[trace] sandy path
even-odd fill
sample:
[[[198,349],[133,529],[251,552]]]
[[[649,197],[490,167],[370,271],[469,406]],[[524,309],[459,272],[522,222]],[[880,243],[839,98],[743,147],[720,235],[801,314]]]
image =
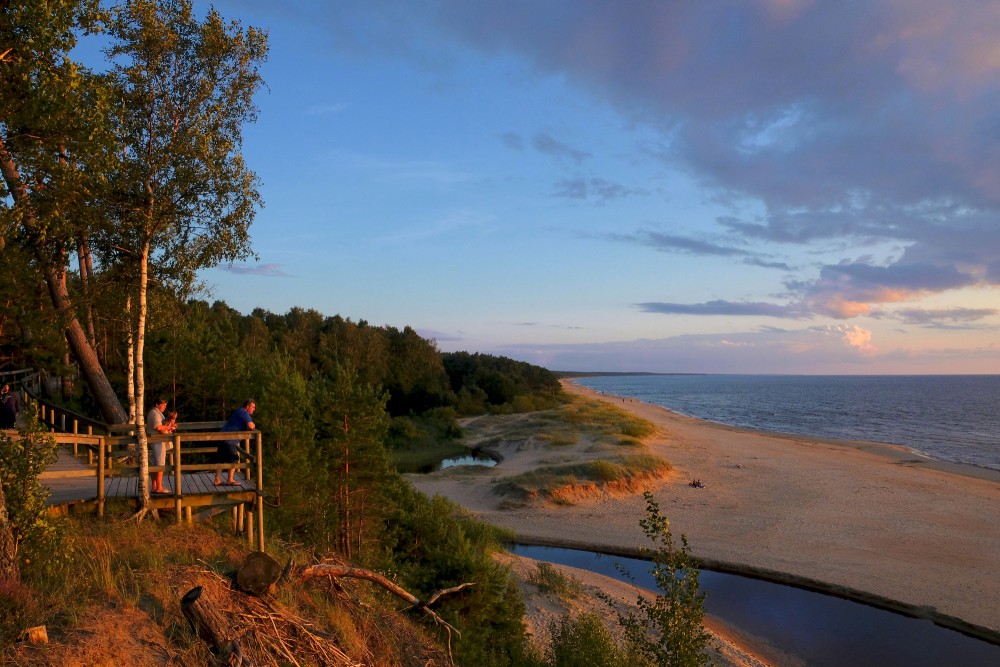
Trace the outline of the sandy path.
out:
[[[605,395],[565,382],[566,391],[612,402],[655,423],[661,433],[648,446],[674,464],[676,473],[653,492],[675,533],[687,534],[693,553],[706,561],[774,573],[899,604],[956,627],[1000,641],[1000,472],[927,460],[896,446],[821,440],[749,431],[684,417],[656,406]],[[447,496],[491,523],[510,528],[526,540],[626,553],[646,543],[637,522],[645,514],[642,497],[601,498],[567,506],[538,505],[522,509],[500,509],[484,472],[446,472],[408,477],[420,491]],[[503,474],[503,468],[518,469],[518,453],[512,450],[491,475]],[[695,477],[705,484],[701,489],[688,485]]]

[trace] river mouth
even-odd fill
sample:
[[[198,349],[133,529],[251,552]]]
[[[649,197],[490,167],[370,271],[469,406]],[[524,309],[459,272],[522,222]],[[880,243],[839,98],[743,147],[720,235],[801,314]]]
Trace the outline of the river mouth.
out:
[[[928,620],[915,618],[829,595],[741,575],[701,570],[698,581],[706,593],[705,608],[708,615],[740,637],[739,641],[762,658],[775,665],[807,665],[821,667],[939,667],[943,665],[979,666],[1000,665],[1000,646],[939,626]],[[638,585],[655,590],[648,563],[639,559],[606,555],[582,550],[553,547],[514,545],[509,548],[515,554],[586,570],[623,581],[629,581],[614,566],[618,562],[631,573]]]

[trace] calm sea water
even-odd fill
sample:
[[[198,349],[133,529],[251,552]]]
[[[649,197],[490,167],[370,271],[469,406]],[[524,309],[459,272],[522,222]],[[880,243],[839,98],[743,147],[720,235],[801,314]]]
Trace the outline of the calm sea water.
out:
[[[737,375],[649,375],[575,378],[576,383],[606,393],[639,399],[683,414],[721,423],[775,432],[899,444],[936,459],[1000,469],[1000,376],[759,376]]]

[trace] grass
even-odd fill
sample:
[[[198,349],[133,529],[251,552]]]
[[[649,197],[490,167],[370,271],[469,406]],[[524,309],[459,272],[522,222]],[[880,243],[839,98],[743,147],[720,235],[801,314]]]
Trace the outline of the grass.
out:
[[[23,583],[0,580],[0,665],[62,664],[119,664],[120,653],[176,656],[178,665],[210,664],[212,659],[205,644],[192,632],[180,609],[180,597],[194,585],[205,585],[215,601],[231,617],[241,637],[261,637],[271,635],[273,618],[277,618],[284,639],[301,664],[340,664],[314,659],[317,647],[280,622],[282,618],[305,622],[314,634],[331,637],[333,646],[368,664],[417,665],[405,655],[423,652],[442,660],[442,651],[423,640],[424,630],[394,611],[395,605],[364,581],[343,580],[337,584],[299,581],[295,576],[282,582],[269,602],[266,627],[245,626],[259,616],[256,599],[231,590],[229,578],[249,551],[244,541],[228,535],[230,528],[227,516],[216,525],[205,523],[178,527],[170,521],[134,523],[118,517],[100,520],[90,517],[71,517],[66,520],[76,556],[69,566],[47,577]],[[267,550],[280,564],[290,559],[299,564],[313,562],[315,554],[271,539]],[[46,625],[51,642],[41,650],[14,641],[22,630],[35,625]],[[291,664],[272,658],[254,664]],[[264,643],[256,642],[258,657]],[[139,659],[135,664],[153,664]]]
[[[536,570],[528,575],[527,582],[535,586],[544,594],[551,594],[561,599],[574,598],[583,594],[583,586],[579,580],[574,577],[565,575],[548,562],[538,562]]]
[[[612,461],[601,459],[540,467],[534,470],[509,477],[499,482],[494,488],[497,494],[523,500],[547,495],[559,489],[590,483],[601,485],[613,482],[628,481],[641,476],[659,474],[670,470],[670,464],[662,458],[649,454],[637,454],[622,457],[620,461]]]

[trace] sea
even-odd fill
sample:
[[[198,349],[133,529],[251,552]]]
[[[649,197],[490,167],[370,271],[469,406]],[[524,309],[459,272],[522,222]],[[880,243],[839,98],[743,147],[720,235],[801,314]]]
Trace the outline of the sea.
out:
[[[720,375],[642,375],[581,376],[572,381],[594,390],[659,405],[678,413],[719,423],[765,431],[901,445],[930,458],[1000,470],[1000,375],[860,376]]]

